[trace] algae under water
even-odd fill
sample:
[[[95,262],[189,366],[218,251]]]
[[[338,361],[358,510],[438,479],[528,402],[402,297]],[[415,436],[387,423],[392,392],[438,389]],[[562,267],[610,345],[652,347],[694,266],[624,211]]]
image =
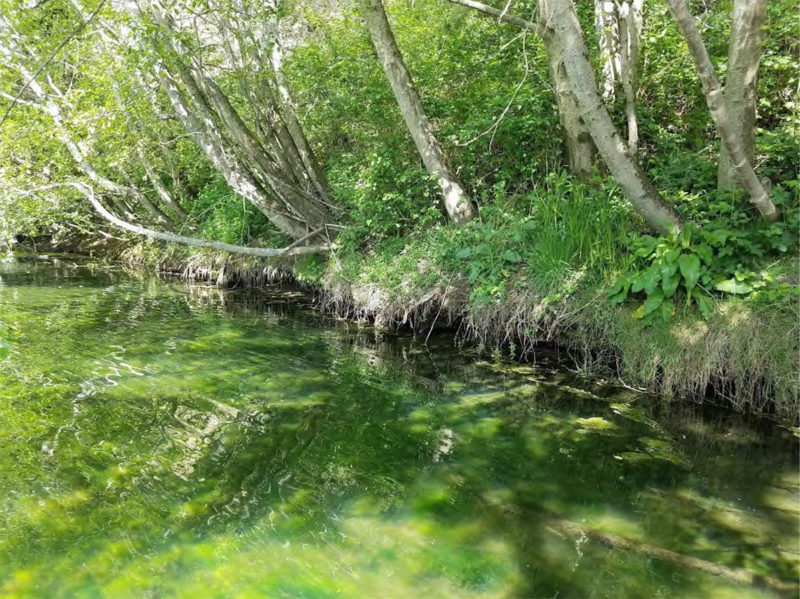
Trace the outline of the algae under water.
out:
[[[562,521],[791,584],[798,579],[798,441],[790,431],[769,423],[683,403],[666,403],[612,386],[584,384],[545,360],[530,366],[501,367],[454,348],[449,338],[433,335],[427,344],[406,335],[379,335],[315,312],[299,294],[283,291],[223,291],[131,276],[66,259],[10,260],[0,264],[0,323],[10,331],[12,354],[0,364],[0,596],[12,598],[188,597],[219,598],[360,598],[773,597],[795,593],[737,581],[565,530]]]

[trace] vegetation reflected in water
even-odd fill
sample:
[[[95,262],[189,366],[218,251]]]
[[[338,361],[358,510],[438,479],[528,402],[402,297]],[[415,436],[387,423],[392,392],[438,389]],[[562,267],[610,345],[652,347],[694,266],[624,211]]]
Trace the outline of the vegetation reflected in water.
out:
[[[768,585],[743,586],[723,577],[567,532],[559,523],[568,522],[792,584],[798,577],[798,503],[797,440],[783,429],[683,404],[656,404],[632,392],[581,384],[545,363],[510,368],[476,361],[440,337],[425,345],[406,336],[376,336],[306,309],[301,298],[279,293],[254,294],[133,280],[121,274],[80,265],[24,260],[0,264],[0,320],[12,333],[12,356],[0,365],[0,594],[4,597],[453,597],[773,597],[785,592]]]

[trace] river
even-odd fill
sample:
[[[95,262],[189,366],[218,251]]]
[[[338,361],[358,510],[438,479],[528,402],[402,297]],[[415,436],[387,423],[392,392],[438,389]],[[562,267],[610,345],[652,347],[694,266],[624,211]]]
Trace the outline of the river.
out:
[[[231,291],[144,278],[64,257],[0,262],[0,323],[10,331],[11,354],[0,366],[0,598],[373,598],[377,599],[600,598],[732,598],[797,596],[791,585],[798,580],[798,440],[791,431],[771,423],[688,403],[663,401],[609,383],[585,382],[545,354],[532,365],[506,365],[453,346],[451,334],[420,335],[379,333],[320,313],[301,293],[277,288]],[[754,575],[755,585],[736,581]]]

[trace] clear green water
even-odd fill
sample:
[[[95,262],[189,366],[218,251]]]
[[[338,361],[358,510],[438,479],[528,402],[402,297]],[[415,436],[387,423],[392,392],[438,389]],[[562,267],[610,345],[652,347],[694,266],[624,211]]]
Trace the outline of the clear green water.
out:
[[[750,586],[566,532],[558,525],[565,520],[692,556],[791,582],[798,578],[798,440],[782,428],[692,406],[651,403],[647,397],[602,387],[584,387],[543,361],[532,367],[501,368],[454,350],[447,339],[432,337],[428,346],[405,336],[380,337],[313,312],[293,295],[218,291],[129,277],[72,263],[31,260],[0,263],[0,321],[13,330],[13,354],[0,368],[0,597],[71,598],[361,598],[774,597],[778,591]]]

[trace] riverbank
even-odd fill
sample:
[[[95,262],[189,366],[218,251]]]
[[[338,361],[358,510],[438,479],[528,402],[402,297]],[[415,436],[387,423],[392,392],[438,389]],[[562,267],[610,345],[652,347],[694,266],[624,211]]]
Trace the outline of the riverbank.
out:
[[[634,317],[636,301],[613,307],[607,297],[608,283],[589,272],[576,271],[551,283],[560,285],[560,293],[550,293],[540,281],[533,281],[523,272],[509,277],[501,293],[486,294],[486,280],[472,279],[468,268],[446,257],[430,242],[435,236],[402,238],[402,247],[377,246],[361,252],[343,250],[335,252],[326,260],[318,257],[274,261],[138,240],[103,246],[102,256],[133,270],[154,272],[222,286],[257,287],[277,281],[294,281],[311,293],[321,307],[357,321],[368,321],[380,328],[407,328],[425,337],[435,328],[449,327],[458,338],[501,357],[524,361],[535,358],[536,347],[557,347],[585,377],[617,378],[625,385],[670,398],[715,403],[737,411],[765,415],[796,426],[800,409],[800,385],[798,381],[800,346],[796,303],[729,298],[714,302],[713,313],[705,320],[695,311],[677,310],[671,319],[644,323]]]

